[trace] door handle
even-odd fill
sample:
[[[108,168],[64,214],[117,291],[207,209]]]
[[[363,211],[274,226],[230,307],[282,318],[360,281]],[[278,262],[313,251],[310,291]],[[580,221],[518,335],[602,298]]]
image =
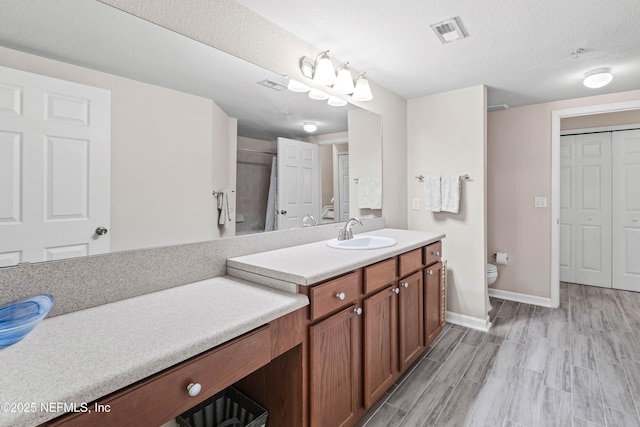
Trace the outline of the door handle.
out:
[[[280,214],[285,215],[287,214],[287,211],[286,210],[282,210],[281,209]]]
[[[100,236],[104,235],[108,233],[108,229],[104,227],[101,226],[96,228],[95,233],[96,234]]]

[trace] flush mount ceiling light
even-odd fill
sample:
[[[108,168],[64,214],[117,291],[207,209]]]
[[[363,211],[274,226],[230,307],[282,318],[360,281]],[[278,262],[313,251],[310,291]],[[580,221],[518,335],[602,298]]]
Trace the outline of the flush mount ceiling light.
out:
[[[455,17],[432,25],[430,26],[438,38],[443,44],[448,43],[466,38],[468,35],[464,29],[464,28],[459,17]]]
[[[594,69],[587,72],[583,81],[584,85],[589,88],[600,88],[605,86],[611,82],[613,78],[610,68],[597,68],[599,69]]]
[[[356,81],[355,88],[352,96],[354,100],[359,101],[368,101],[374,99],[367,79],[364,77],[365,73],[361,73],[358,77]]]
[[[317,126],[315,123],[311,122],[304,122],[303,126],[303,130],[309,133],[315,132],[317,130]]]
[[[315,61],[308,57],[302,57],[300,60],[300,69],[303,76],[312,80],[314,83],[331,87],[338,93],[346,95],[352,94],[353,99],[359,101],[369,101],[374,99],[367,79],[363,77],[364,73],[360,74],[356,79],[355,84],[350,70],[348,66],[348,62],[338,67],[337,70],[333,68],[333,63],[326,50],[318,54]],[[290,79],[288,88],[293,91],[302,92],[302,87],[307,87],[306,84]],[[308,95],[313,99],[319,99],[324,100],[329,97],[321,91],[313,88]],[[329,105],[343,106],[344,100],[332,100]],[[360,86],[360,90],[358,90],[358,81],[361,81]],[[303,86],[298,90],[298,84],[299,83]]]

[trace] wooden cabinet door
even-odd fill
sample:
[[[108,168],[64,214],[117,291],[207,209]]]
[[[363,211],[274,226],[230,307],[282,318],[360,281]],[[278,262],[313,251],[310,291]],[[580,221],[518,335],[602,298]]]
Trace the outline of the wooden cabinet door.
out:
[[[442,263],[438,262],[424,270],[425,283],[424,302],[425,312],[424,316],[425,322],[425,337],[426,345],[429,345],[440,332],[442,329],[444,314],[444,310],[442,298],[442,286],[441,281]]]
[[[357,369],[361,366],[361,355],[359,350],[361,342],[359,322],[360,318],[353,309],[357,306],[353,305],[345,309],[309,328],[309,341],[310,421],[310,427],[335,427],[352,425],[355,421],[356,413],[359,409],[360,377],[357,373]]]
[[[399,365],[400,371],[406,370],[419,356],[424,348],[424,328],[423,305],[423,273],[419,271],[399,281]]]
[[[396,371],[398,347],[397,338],[397,295],[394,291],[398,288],[394,286],[389,286],[381,291],[365,299],[363,303],[363,329],[364,350],[363,354],[364,376],[364,402],[366,410],[376,402],[393,383]]]

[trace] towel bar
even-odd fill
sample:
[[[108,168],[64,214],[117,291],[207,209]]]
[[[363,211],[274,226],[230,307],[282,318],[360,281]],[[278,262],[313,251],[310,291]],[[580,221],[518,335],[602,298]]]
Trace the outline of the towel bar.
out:
[[[426,178],[422,175],[421,175],[414,177],[420,182],[424,182],[424,178]],[[464,174],[466,175],[462,175],[461,174],[460,179],[466,180],[469,180],[470,178],[468,174]]]

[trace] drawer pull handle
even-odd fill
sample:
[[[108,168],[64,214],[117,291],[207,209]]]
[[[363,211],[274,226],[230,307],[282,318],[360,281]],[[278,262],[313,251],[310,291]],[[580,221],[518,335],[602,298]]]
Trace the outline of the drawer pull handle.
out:
[[[433,271],[431,270],[426,270],[426,274],[431,275],[433,275]]]
[[[187,390],[190,397],[195,397],[200,393],[201,389],[201,385],[198,383],[191,383],[187,386]]]
[[[363,311],[362,308],[358,307],[354,309],[355,314],[359,316],[361,315]]]
[[[391,290],[393,291],[392,292],[396,294],[399,294],[400,291],[399,288],[395,288]]]
[[[432,254],[436,256],[440,256],[440,252],[438,251],[433,251]]]
[[[344,292],[341,292],[336,294],[336,298],[342,301],[345,300],[346,296]]]
[[[403,282],[402,285],[404,288],[408,288],[409,286],[410,285],[406,282]]]

